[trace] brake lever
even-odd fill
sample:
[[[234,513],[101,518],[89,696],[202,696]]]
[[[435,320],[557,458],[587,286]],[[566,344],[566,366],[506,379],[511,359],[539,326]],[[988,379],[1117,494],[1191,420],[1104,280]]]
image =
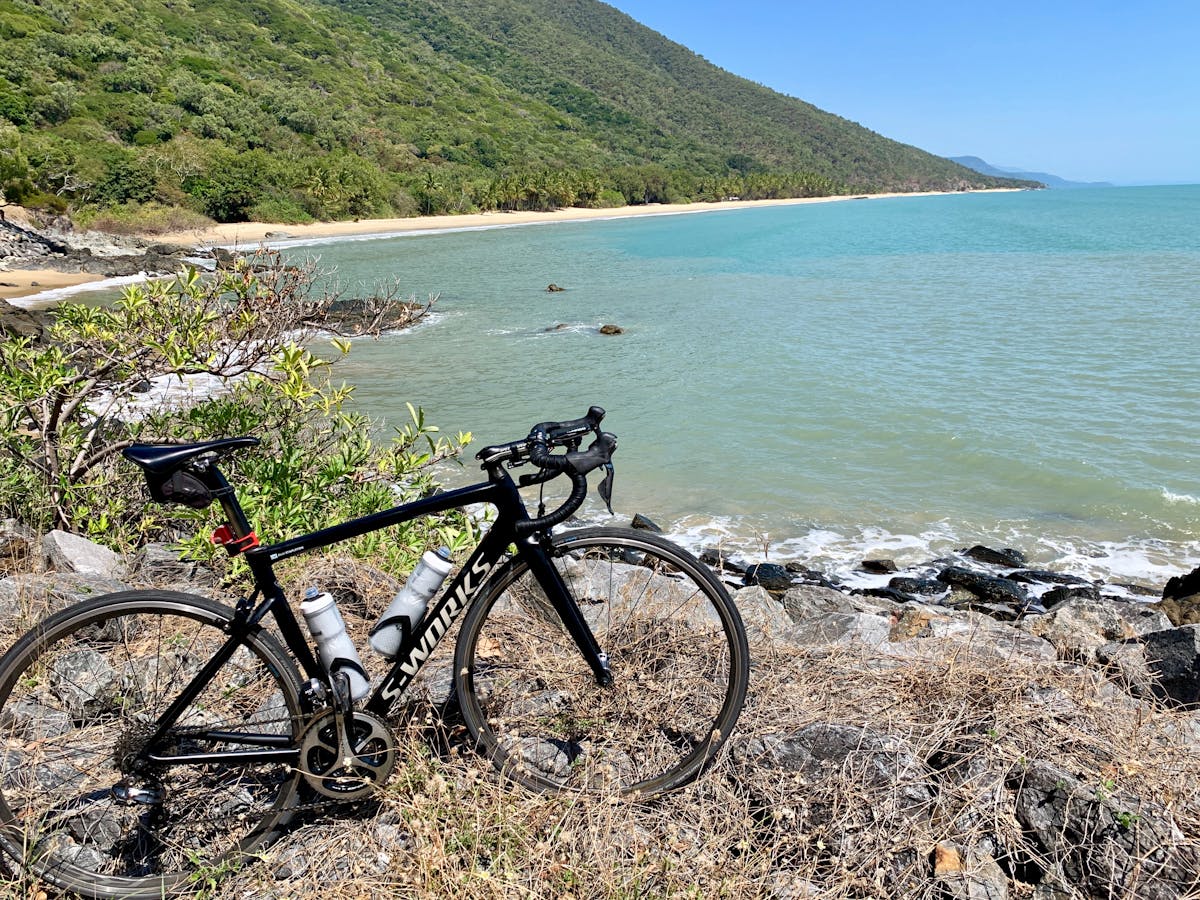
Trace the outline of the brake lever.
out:
[[[613,485],[615,476],[615,470],[613,464],[610,462],[603,465],[606,473],[604,478],[598,488],[598,492],[606,504],[610,516],[614,514],[611,501]]]

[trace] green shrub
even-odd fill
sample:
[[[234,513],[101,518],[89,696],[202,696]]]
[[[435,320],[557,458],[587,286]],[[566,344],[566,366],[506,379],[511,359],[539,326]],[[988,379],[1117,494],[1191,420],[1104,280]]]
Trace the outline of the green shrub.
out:
[[[296,224],[304,224],[314,222],[313,218],[300,204],[293,200],[281,197],[268,197],[254,204],[248,211],[248,220],[254,222]]]
[[[0,345],[0,512],[42,529],[56,527],[86,534],[125,550],[151,539],[184,540],[197,555],[214,553],[206,538],[221,516],[218,505],[200,512],[148,504],[141,474],[119,456],[124,447],[143,441],[188,441],[247,434],[262,438],[261,446],[229,458],[226,468],[263,540],[274,541],[346,518],[377,511],[435,490],[430,465],[458,454],[470,437],[442,438],[417,409],[411,422],[381,444],[372,439],[374,424],[347,406],[354,388],[330,380],[332,364],[295,342],[311,322],[321,320],[336,297],[310,297],[314,271],[283,264],[277,254],[263,254],[211,279],[191,269],[172,280],[131,286],[111,308],[66,304],[57,309],[49,343],[13,339]],[[403,567],[426,546],[429,531],[451,546],[462,542],[466,519],[453,514],[423,521],[395,535],[365,537],[353,547]],[[135,389],[144,379],[202,374],[217,376],[222,386],[217,393],[180,408],[138,407]],[[338,352],[348,352],[349,344],[335,339]],[[419,316],[410,304],[397,313]]]
[[[166,205],[158,202],[130,203],[113,206],[88,206],[77,210],[74,216],[75,223],[82,228],[95,229],[115,234],[134,235],[150,235],[207,228],[213,224],[212,218],[186,208]]]

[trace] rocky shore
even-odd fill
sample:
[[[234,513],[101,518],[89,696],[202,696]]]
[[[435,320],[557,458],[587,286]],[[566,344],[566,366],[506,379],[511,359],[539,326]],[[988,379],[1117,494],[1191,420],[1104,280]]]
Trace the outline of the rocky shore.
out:
[[[35,224],[24,212],[9,208],[0,220],[0,284],[13,284],[15,293],[22,287],[7,278],[26,270],[94,276],[98,278],[168,275],[178,272],[185,258],[198,255],[190,246],[118,237],[97,232],[77,231],[66,218],[55,219],[44,227]],[[44,312],[19,308],[0,298],[0,335],[35,336],[40,334],[45,321]]]
[[[1184,898],[1200,890],[1200,602],[1200,574],[1173,581],[1164,600],[1111,597],[1104,586],[1065,574],[1028,569],[1019,551],[975,547],[910,571],[895,571],[887,588],[847,591],[802,565],[743,565],[711,551],[704,556],[729,584],[753,642],[753,692],[725,759],[694,786],[651,806],[573,803],[551,815],[558,829],[589,828],[589,845],[613,865],[647,860],[664,885],[693,882],[738,897],[924,897],[933,900],[1060,899],[1102,897]],[[380,896],[425,872],[437,841],[417,823],[433,801],[428,788],[387,797],[367,824],[316,819],[266,852],[264,862],[222,884],[218,897],[305,895],[324,879],[356,879],[357,896]],[[218,590],[216,576],[157,544],[129,559],[60,531],[37,536],[10,519],[0,529],[0,617],[9,640],[41,614],[98,593],[149,585],[211,595]],[[471,808],[484,784],[473,754],[459,755],[452,728],[439,739],[438,804]],[[358,562],[322,576],[370,618],[372,592],[386,597],[396,582]],[[433,665],[415,687],[432,704],[413,721],[452,721],[446,666]],[[495,787],[503,822],[537,819],[554,800],[515,796]],[[535,835],[523,848],[533,868],[565,857]],[[551,896],[547,893],[477,890],[462,896]],[[887,560],[863,560],[875,572],[894,568]],[[573,864],[586,867],[592,858],[575,846]],[[510,877],[537,884],[536,871],[519,871]]]

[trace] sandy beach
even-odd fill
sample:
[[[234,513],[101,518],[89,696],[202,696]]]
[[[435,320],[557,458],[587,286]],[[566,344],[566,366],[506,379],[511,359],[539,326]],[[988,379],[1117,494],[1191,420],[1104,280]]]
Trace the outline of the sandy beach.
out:
[[[937,196],[954,192],[913,192],[807,198],[677,204],[653,204],[602,209],[569,208],[548,212],[493,212],[473,214],[371,219],[291,225],[287,224],[250,222],[218,224],[206,228],[172,232],[146,237],[154,242],[209,248],[220,246],[251,248],[267,243],[375,235],[392,235],[448,230],[480,229],[647,216],[677,215],[770,206],[824,203],[852,200]],[[103,276],[83,273],[65,273],[51,270],[14,268],[0,271],[0,300],[22,299],[35,304],[40,293],[101,281]]]
[[[103,276],[89,273],[65,273],[52,270],[27,269],[0,270],[0,300],[7,300],[30,297],[46,291],[54,290],[103,280]]]
[[[932,196],[948,192],[925,192],[747,201],[677,204],[653,204],[602,209],[569,208],[548,212],[494,212],[471,214],[329,222],[295,225],[248,222],[223,224],[204,229],[167,233],[156,238],[167,243],[191,244],[196,246],[251,245],[274,241],[359,236],[370,234],[397,234],[440,230],[482,228],[647,216],[686,214],[767,206],[823,203],[865,198],[872,199],[899,197]]]

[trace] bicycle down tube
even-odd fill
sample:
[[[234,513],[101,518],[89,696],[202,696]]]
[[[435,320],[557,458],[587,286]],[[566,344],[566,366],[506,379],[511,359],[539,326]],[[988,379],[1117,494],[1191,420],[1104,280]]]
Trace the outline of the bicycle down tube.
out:
[[[396,697],[400,696],[480,587],[505,559],[512,544],[531,567],[600,685],[605,686],[612,680],[606,658],[558,572],[534,534],[517,537],[518,523],[530,521],[512,478],[498,466],[490,470],[491,481],[449,491],[278,543],[257,547],[245,553],[256,582],[284,634],[286,642],[296,652],[301,645],[306,652],[297,654],[311,679],[324,675],[291,608],[287,605],[273,571],[274,562],[407,521],[472,504],[486,503],[498,509],[496,521],[437,601],[403,641],[388,672],[363,708],[384,715]],[[251,617],[254,621],[266,613],[260,606]]]

